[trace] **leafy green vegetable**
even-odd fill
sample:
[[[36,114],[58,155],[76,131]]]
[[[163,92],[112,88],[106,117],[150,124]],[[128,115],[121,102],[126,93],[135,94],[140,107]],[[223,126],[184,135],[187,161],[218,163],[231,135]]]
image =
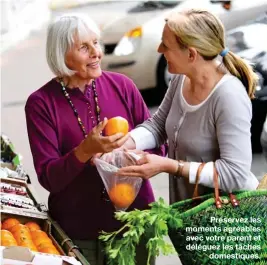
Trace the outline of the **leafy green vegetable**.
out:
[[[149,265],[151,257],[157,256],[161,253],[164,255],[168,255],[176,253],[176,252],[172,244],[168,243],[163,238],[168,235],[168,231],[167,222],[168,222],[177,228],[182,226],[182,220],[178,218],[178,211],[174,212],[164,201],[161,197],[157,202],[150,204],[151,209],[142,211],[136,210],[129,212],[118,212],[115,214],[116,218],[122,222],[126,222],[126,224],[118,231],[107,233],[103,231],[99,238],[100,240],[104,241],[106,246],[105,248],[108,259],[108,265],[135,265],[135,255],[136,257],[135,249],[140,241],[140,239],[146,235],[148,241],[146,245],[148,253],[147,265]]]

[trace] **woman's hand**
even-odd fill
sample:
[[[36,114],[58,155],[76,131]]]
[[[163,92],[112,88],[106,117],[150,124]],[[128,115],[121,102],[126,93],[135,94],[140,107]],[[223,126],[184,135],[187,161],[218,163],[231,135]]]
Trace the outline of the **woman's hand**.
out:
[[[101,133],[106,125],[108,121],[106,117],[102,122],[101,122],[95,127],[92,130],[84,141],[84,151],[86,152],[90,152],[95,154],[98,153],[106,153],[110,152],[115,149],[119,148],[124,145],[124,144],[127,140],[129,138],[129,134],[124,135],[123,133],[119,133],[109,136],[102,136]]]
[[[92,130],[82,142],[76,149],[76,156],[77,156],[79,160],[84,162],[86,161],[93,156],[98,153],[106,153],[110,152],[115,149],[122,147],[129,137],[129,134],[124,135],[123,133],[118,133],[111,136],[102,136],[101,133],[106,125],[108,121],[106,117],[102,122],[101,122],[95,127]]]
[[[134,148],[136,148],[136,145],[132,137],[130,135],[125,142],[123,142],[125,143],[116,149],[120,150],[124,150],[125,151],[130,150],[138,154],[139,153],[144,152],[142,151],[138,151]],[[98,153],[94,155],[93,156],[91,160],[91,165],[95,165],[94,161],[96,158],[100,158],[105,154],[103,153]]]
[[[120,169],[119,170],[116,174],[116,175],[121,176],[125,176],[140,177],[146,179],[148,179],[160,173],[164,172],[173,173],[171,172],[176,172],[177,168],[177,161],[167,158],[152,154],[145,154],[141,159],[137,161],[137,165],[135,166],[124,167]]]
[[[91,160],[91,165],[95,166],[95,159],[101,159],[106,162],[112,164],[113,164],[112,161],[114,161],[115,157],[114,151],[115,152],[121,152],[121,156],[123,153],[124,159],[121,161],[123,161],[125,166],[132,165],[136,164],[136,157],[133,157],[129,152],[133,153],[138,156],[141,157],[149,153],[139,150],[131,150],[118,148],[118,149],[113,150],[112,152],[106,153],[99,153],[93,156]],[[122,164],[121,166],[123,166]]]

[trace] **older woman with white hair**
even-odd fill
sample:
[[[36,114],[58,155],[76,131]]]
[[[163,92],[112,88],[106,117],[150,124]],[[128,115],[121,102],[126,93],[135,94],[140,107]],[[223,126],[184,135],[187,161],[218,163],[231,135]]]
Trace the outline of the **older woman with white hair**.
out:
[[[121,224],[114,218],[115,208],[109,200],[102,181],[96,169],[89,161],[95,154],[112,151],[123,144],[129,137],[118,133],[112,136],[103,136],[101,133],[107,122],[107,118],[122,116],[128,120],[130,130],[140,124],[149,117],[149,112],[136,86],[130,79],[123,75],[115,73],[102,71],[100,65],[103,53],[99,41],[100,33],[95,23],[88,18],[77,15],[64,15],[52,23],[48,28],[47,45],[47,62],[55,77],[29,96],[25,108],[29,141],[33,157],[34,164],[40,184],[50,192],[48,204],[50,214],[61,226],[71,239],[81,248],[91,265],[102,265],[106,262],[98,237],[100,231],[112,231],[119,228]],[[137,197],[129,209],[146,209],[149,203],[155,201],[149,181],[144,180],[139,193]],[[137,264],[145,264],[147,254],[144,246],[140,245],[137,255]],[[161,153],[161,148],[154,151]]]

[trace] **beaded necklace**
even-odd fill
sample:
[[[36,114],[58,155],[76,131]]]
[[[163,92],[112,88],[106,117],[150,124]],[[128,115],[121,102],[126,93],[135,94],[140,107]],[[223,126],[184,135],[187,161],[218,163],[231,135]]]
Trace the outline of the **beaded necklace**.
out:
[[[61,78],[60,83],[62,87],[62,91],[65,97],[69,103],[76,117],[77,117],[78,123],[83,133],[84,138],[88,137],[86,132],[85,127],[78,113],[78,112],[70,98],[69,94],[66,90],[63,80]],[[96,106],[97,119],[97,123],[99,124],[101,120],[100,119],[100,112],[101,110],[98,103],[98,93],[97,95],[95,80],[93,80],[92,83],[92,87],[94,94],[94,98]]]
[[[64,83],[62,79],[61,79],[59,80],[62,87],[62,91],[65,97],[69,103],[76,117],[77,117],[78,123],[83,133],[84,138],[88,137],[83,123],[78,113],[78,112],[70,98],[69,94],[66,90]],[[94,94],[94,98],[96,106],[97,119],[97,123],[99,124],[101,120],[100,117],[100,112],[101,110],[98,103],[98,93],[97,95],[95,80],[93,80],[92,83],[92,87]],[[101,198],[105,201],[110,202],[110,200],[107,194],[105,187],[102,190],[101,194]]]

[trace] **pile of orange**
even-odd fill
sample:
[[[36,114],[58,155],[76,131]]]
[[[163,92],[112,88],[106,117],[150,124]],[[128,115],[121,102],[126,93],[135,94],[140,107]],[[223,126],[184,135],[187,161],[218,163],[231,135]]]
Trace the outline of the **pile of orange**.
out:
[[[45,232],[41,230],[40,226],[34,222],[29,222],[24,225],[20,223],[17,219],[13,218],[8,218],[2,223],[1,238],[1,246],[23,246],[28,248],[33,251],[37,251],[45,253],[54,254],[61,255],[53,244],[52,241]]]
[[[111,200],[116,207],[122,208],[126,208],[130,206],[133,202],[135,198],[135,191],[132,185],[131,185],[127,183],[119,183],[112,187],[109,191],[109,196]]]
[[[29,228],[26,226],[22,224],[17,224],[9,229],[9,230],[13,235],[16,240],[17,244],[20,246],[27,247],[31,250],[33,251],[37,251],[37,249],[32,240]]]
[[[115,134],[118,133],[122,133],[125,135],[127,134],[129,130],[129,126],[128,122],[125,118],[118,116],[116,117],[112,117],[114,118],[109,119],[104,129],[104,133],[106,136],[110,136]]]

